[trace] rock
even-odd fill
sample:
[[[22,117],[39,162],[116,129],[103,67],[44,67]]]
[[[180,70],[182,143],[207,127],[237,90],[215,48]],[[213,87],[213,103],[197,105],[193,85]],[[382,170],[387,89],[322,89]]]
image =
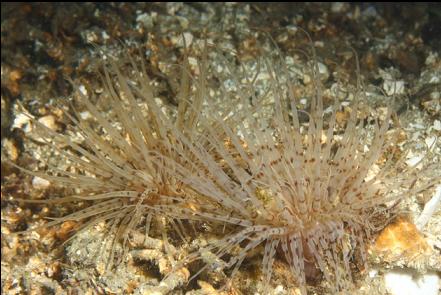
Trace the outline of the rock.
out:
[[[429,272],[423,275],[419,275],[414,271],[407,269],[399,269],[397,270],[393,270],[388,272],[384,274],[385,285],[388,292],[393,295],[437,295],[440,285],[440,280],[438,276],[435,272]]]

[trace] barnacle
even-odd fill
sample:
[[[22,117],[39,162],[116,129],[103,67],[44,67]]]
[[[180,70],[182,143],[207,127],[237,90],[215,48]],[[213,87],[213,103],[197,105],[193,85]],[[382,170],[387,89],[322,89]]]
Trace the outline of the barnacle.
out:
[[[77,101],[89,111],[98,127],[85,122],[77,112],[70,116],[73,130],[82,136],[83,141],[79,144],[66,135],[59,134],[36,122],[40,133],[47,143],[74,164],[76,172],[68,172],[51,166],[49,172],[35,172],[20,168],[28,173],[76,189],[76,194],[47,202],[58,203],[78,201],[91,201],[92,205],[44,225],[51,226],[68,220],[85,221],[78,230],[86,229],[104,220],[112,237],[109,266],[113,265],[117,242],[127,243],[130,232],[143,222],[148,231],[152,218],[166,216],[174,230],[183,236],[183,222],[192,221],[223,226],[219,239],[210,242],[175,265],[175,271],[196,260],[209,261],[193,275],[192,279],[208,267],[231,268],[230,278],[234,278],[249,253],[263,245],[262,272],[266,294],[271,281],[274,261],[278,256],[286,261],[303,295],[312,276],[322,275],[333,292],[347,292],[351,289],[354,264],[366,264],[366,242],[377,229],[383,227],[399,201],[439,182],[433,177],[431,168],[418,175],[415,167],[406,167],[391,155],[377,170],[373,169],[392,143],[386,140],[392,113],[390,106],[383,119],[370,122],[359,119],[358,114],[365,100],[365,92],[360,80],[351,92],[354,98],[346,122],[336,123],[341,106],[336,94],[329,106],[324,103],[324,90],[320,80],[317,58],[312,51],[309,70],[312,83],[308,112],[299,109],[295,89],[298,85],[284,59],[269,56],[235,67],[221,49],[205,45],[198,66],[198,74],[191,77],[188,63],[184,62],[176,108],[170,108],[165,113],[155,100],[151,83],[144,67],[128,56],[132,75],[124,74],[115,62],[110,61],[102,75],[105,95],[111,110],[107,116],[93,104],[94,98],[77,91]],[[222,74],[211,68],[209,60],[213,55],[223,61]],[[120,252],[118,262],[125,256]],[[228,82],[222,81],[228,75]]]

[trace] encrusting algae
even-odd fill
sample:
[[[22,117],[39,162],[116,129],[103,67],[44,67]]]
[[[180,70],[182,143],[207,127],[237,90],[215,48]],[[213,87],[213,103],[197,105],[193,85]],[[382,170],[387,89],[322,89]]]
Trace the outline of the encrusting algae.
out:
[[[205,270],[214,269],[227,271],[229,279],[222,284],[234,288],[236,274],[250,253],[259,252],[264,295],[270,293],[275,260],[279,259],[289,266],[293,281],[302,294],[307,294],[310,285],[322,280],[331,293],[351,293],[354,287],[353,273],[357,268],[363,272],[367,266],[367,245],[373,236],[395,216],[399,202],[440,182],[434,175],[440,164],[422,162],[425,166],[424,171],[404,165],[404,159],[397,159],[386,152],[395,144],[385,138],[396,138],[391,127],[393,111],[390,103],[387,111],[381,119],[361,120],[358,116],[367,99],[358,71],[356,87],[339,84],[332,98],[325,98],[316,55],[312,47],[308,71],[312,86],[307,111],[300,109],[296,89],[302,86],[277,50],[275,55],[241,63],[237,56],[214,46],[204,44],[195,70],[189,65],[187,53],[184,55],[176,106],[166,106],[155,98],[154,82],[148,78],[145,64],[128,55],[128,69],[123,69],[113,60],[108,60],[101,75],[104,87],[104,97],[110,110],[106,113],[95,105],[96,97],[84,94],[76,84],[76,104],[90,113],[92,120],[83,120],[77,108],[72,108],[69,128],[81,136],[81,143],[67,135],[58,133],[33,120],[37,131],[50,147],[56,150],[73,164],[69,171],[50,166],[47,172],[29,170],[15,166],[26,173],[46,179],[56,185],[72,188],[76,193],[60,198],[34,202],[62,204],[73,202],[87,202],[87,207],[47,223],[43,227],[55,226],[67,221],[77,221],[76,234],[105,221],[109,247],[108,270],[124,261],[129,239],[142,226],[148,236],[151,228],[159,227],[164,243],[190,243],[196,239],[198,229],[205,229],[218,237],[178,261],[173,262],[165,281],[179,272],[186,272],[184,281],[193,279]],[[349,90],[353,98],[347,120],[337,119],[342,107],[337,95],[342,89]],[[194,264],[201,259],[203,264],[189,274],[185,267]],[[222,61],[219,66],[210,63],[213,59]],[[181,241],[170,239],[175,232]]]

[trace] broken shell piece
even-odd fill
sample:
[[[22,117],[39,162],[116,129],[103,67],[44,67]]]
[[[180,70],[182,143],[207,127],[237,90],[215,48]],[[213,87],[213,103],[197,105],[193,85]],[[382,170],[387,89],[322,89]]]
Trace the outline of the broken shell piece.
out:
[[[441,202],[441,185],[438,185],[434,195],[429,202],[426,203],[424,207],[423,211],[416,221],[416,225],[419,230],[422,230],[436,211],[440,206]]]

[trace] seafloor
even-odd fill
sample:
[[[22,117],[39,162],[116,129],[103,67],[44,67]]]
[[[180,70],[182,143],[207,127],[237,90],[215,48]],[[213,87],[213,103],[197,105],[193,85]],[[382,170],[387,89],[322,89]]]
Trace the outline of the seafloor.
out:
[[[160,240],[153,240],[147,249],[136,248],[128,262],[111,273],[104,273],[102,262],[90,255],[100,244],[102,230],[96,228],[77,237],[65,245],[71,224],[17,237],[9,233],[31,228],[44,217],[61,216],[73,208],[22,203],[10,200],[17,198],[43,199],[63,192],[43,181],[24,174],[6,163],[6,159],[22,166],[43,169],[40,159],[63,166],[49,148],[30,134],[28,120],[19,111],[21,104],[48,127],[65,133],[62,102],[74,91],[65,77],[69,77],[90,91],[100,91],[99,81],[95,75],[102,52],[117,56],[124,50],[144,51],[150,60],[149,74],[158,81],[158,95],[167,103],[174,104],[169,98],[175,89],[172,81],[167,81],[166,64],[177,63],[183,46],[182,33],[188,44],[208,36],[226,47],[238,50],[242,59],[253,58],[262,53],[259,42],[272,38],[284,55],[292,55],[304,44],[304,35],[295,33],[300,27],[311,35],[325,74],[325,84],[339,77],[353,77],[356,68],[352,54],[356,52],[360,60],[361,74],[367,89],[377,89],[396,96],[395,108],[403,133],[401,147],[410,147],[409,163],[415,160],[431,147],[432,161],[440,161],[441,111],[441,4],[342,4],[263,4],[146,3],[96,4],[20,4],[2,3],[1,8],[1,199],[2,237],[1,282],[2,294],[150,294],[157,287],[157,294],[261,294],[261,277],[255,266],[260,262],[249,259],[235,280],[240,283],[230,291],[216,291],[215,287],[225,278],[220,274],[210,273],[187,284],[184,279],[168,286],[158,286],[163,276],[161,265],[167,263],[167,255],[161,251]],[[370,260],[371,270],[357,278],[358,294],[399,294],[392,285],[394,275],[403,286],[407,279],[433,283],[429,289],[415,289],[420,294],[437,294],[440,288],[441,214],[438,207],[427,224],[412,232],[412,240],[421,240],[422,245],[407,241],[410,246],[403,252],[372,256]],[[411,228],[435,193],[433,188],[405,202],[403,206],[404,218],[391,230],[401,232],[400,222]],[[298,294],[282,261],[276,261],[271,294]],[[311,294],[326,294],[325,288],[319,284],[310,290]],[[376,100],[373,95],[371,112],[381,112]]]

